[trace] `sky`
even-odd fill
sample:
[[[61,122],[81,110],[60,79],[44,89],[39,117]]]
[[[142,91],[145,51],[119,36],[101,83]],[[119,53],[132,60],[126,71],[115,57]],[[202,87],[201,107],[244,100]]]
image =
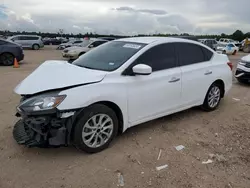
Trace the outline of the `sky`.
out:
[[[169,33],[172,34],[176,33],[205,34],[222,34],[220,33],[232,34],[235,30],[239,29],[245,32],[250,32],[250,0],[225,0],[221,1],[213,0],[1,0],[0,5],[0,30],[25,31],[57,32],[62,28],[64,33],[81,33],[92,32],[100,34],[134,35],[139,34]]]

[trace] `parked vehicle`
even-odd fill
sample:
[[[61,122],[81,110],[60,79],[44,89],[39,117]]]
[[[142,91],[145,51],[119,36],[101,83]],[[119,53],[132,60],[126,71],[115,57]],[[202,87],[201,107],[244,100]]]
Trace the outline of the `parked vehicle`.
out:
[[[98,39],[108,40],[109,41],[116,40],[116,38],[112,37],[99,37]]]
[[[32,48],[34,50],[39,50],[39,49],[44,47],[44,45],[41,37],[36,35],[17,35],[10,37],[7,39],[21,45],[24,48]]]
[[[86,40],[81,43],[77,44],[77,46],[70,47],[63,50],[62,55],[65,58],[69,58],[70,60],[74,60],[76,59],[90,50],[91,50],[109,41],[101,39],[96,39],[94,40]]]
[[[250,55],[248,55],[243,57],[242,57],[238,63],[236,73],[235,71],[235,76],[239,82],[244,83],[249,83],[250,81]]]
[[[74,46],[83,42],[83,40],[77,40],[75,41],[68,41],[70,42],[60,44],[57,48],[58,50],[62,50],[69,47]]]
[[[62,42],[62,40],[54,38],[49,38],[51,39],[47,39],[43,41],[44,45],[60,45]]]
[[[0,64],[6,66],[10,66],[14,64],[14,59],[16,58],[18,62],[24,59],[24,55],[23,50],[21,46],[12,42],[6,40],[0,39]]]
[[[226,54],[230,54],[235,55],[239,50],[239,46],[238,48],[235,44],[231,43],[229,44],[218,44],[216,51],[220,53]]]
[[[225,44],[234,43],[235,45],[236,42],[234,40],[226,38],[222,38],[217,42],[220,44]]]
[[[29,146],[38,146],[42,147],[55,146],[65,146],[71,144],[84,151],[91,153],[95,153],[107,148],[118,132],[122,133],[130,127],[164,116],[196,106],[200,106],[207,111],[215,110],[219,106],[220,101],[232,86],[232,65],[226,55],[217,53],[201,43],[186,39],[165,37],[138,37],[136,38],[128,38],[111,41],[90,51],[70,64],[65,61],[46,61],[15,88],[15,92],[23,97],[17,108],[17,116],[22,116],[14,127],[13,134],[17,143]]]
[[[216,51],[217,45],[218,45],[216,39],[198,39],[198,41],[206,45],[212,49]]]

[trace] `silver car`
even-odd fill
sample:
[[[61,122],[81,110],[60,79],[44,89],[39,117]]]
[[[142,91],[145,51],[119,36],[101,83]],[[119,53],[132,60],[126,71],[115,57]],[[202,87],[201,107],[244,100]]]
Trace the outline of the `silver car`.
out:
[[[44,47],[44,45],[41,37],[36,35],[14,35],[16,36],[9,37],[8,40],[10,40],[20,45],[24,48],[32,48],[33,50],[37,50]]]

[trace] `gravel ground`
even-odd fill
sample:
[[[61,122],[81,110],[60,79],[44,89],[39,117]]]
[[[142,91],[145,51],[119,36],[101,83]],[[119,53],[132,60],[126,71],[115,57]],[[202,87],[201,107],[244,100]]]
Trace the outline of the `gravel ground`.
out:
[[[209,188],[250,188],[250,182],[250,93],[249,86],[239,84],[234,80],[233,88],[223,100],[219,109],[213,112],[207,113],[195,108],[143,124],[130,129],[114,141],[108,149],[100,153],[91,155],[80,152],[73,147],[52,149],[27,148],[17,145],[12,137],[12,128],[17,119],[14,115],[16,106],[21,98],[13,92],[14,87],[46,59],[62,59],[59,51],[47,47],[38,51],[25,50],[25,60],[17,70],[11,67],[0,67],[0,187],[7,188],[81,188],[90,187],[111,188],[116,187],[123,182],[118,183],[118,174],[122,175],[125,188],[140,187],[194,188],[198,187]],[[236,67],[237,59],[245,54],[239,54],[229,57]],[[156,167],[168,164],[167,168],[157,171]],[[178,151],[174,148],[179,145],[185,146],[184,150]],[[212,160],[211,164],[202,164],[203,161],[207,161]],[[157,161],[160,150],[162,155]]]

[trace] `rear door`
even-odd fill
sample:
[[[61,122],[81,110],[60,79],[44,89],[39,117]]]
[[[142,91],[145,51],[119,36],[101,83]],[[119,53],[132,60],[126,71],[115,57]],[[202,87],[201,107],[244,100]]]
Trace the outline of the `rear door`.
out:
[[[210,60],[212,56],[212,52],[206,48],[196,44],[190,43],[176,43],[176,48],[178,56],[178,62],[181,67],[182,77],[182,97],[181,101],[184,106],[189,106],[200,105],[203,101],[208,90],[213,81],[212,73],[213,74],[212,68],[212,64]],[[210,56],[206,55],[210,52]]]

